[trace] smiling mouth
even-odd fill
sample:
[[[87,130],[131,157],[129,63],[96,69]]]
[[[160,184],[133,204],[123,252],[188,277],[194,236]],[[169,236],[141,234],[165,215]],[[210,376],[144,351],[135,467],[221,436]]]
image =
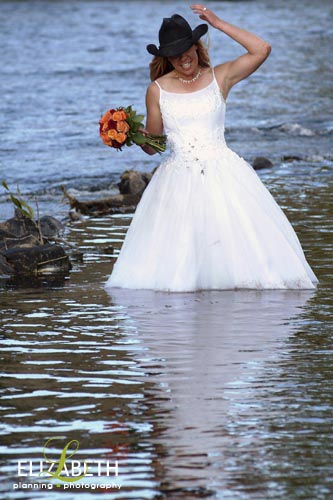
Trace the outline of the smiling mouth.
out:
[[[187,69],[190,68],[191,64],[190,62],[186,62],[188,63],[184,63],[181,65],[183,69]]]

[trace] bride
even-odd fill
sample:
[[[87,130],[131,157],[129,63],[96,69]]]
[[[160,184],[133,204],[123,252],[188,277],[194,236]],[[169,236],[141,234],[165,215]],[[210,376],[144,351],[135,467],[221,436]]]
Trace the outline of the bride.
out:
[[[248,51],[236,59],[211,67],[208,54],[200,39],[208,30],[208,24],[201,24],[193,30],[185,19],[177,14],[163,20],[159,33],[159,47],[148,44],[147,49],[154,57],[150,65],[152,82],[148,88],[146,96],[147,113],[146,132],[159,135],[165,130],[170,148],[170,155],[157,168],[138,205],[112,273],[106,284],[107,288],[114,287],[182,292],[209,289],[314,289],[318,281],[307,261],[296,233],[284,213],[251,166],[227,146],[224,135],[226,101],[231,87],[257,70],[270,54],[271,46],[256,35],[222,20],[211,10],[199,4],[190,7],[201,19],[242,45]],[[142,146],[147,155],[155,153],[149,146]]]

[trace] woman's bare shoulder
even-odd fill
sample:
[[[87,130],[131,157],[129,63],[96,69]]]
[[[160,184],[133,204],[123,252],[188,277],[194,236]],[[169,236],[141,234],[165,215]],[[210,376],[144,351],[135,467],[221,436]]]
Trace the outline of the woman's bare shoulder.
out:
[[[156,79],[156,83],[163,89],[165,90],[169,90],[173,86],[173,82],[174,82],[176,78],[174,72],[172,71]]]
[[[150,83],[147,88],[147,96],[153,96],[158,95],[159,91],[158,85],[156,84],[157,82],[157,80],[155,80]]]

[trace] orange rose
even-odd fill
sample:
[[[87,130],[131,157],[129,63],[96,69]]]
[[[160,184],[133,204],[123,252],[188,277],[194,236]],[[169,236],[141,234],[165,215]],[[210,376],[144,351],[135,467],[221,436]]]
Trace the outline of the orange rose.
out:
[[[106,132],[110,129],[116,129],[117,126],[117,122],[113,121],[110,117],[112,115],[110,110],[110,112],[107,112],[101,120],[99,121],[100,133],[105,132]]]
[[[115,138],[116,141],[121,144],[125,142],[127,138],[127,135],[124,133],[121,132],[117,133],[117,134]]]
[[[103,143],[109,146],[112,146],[112,141],[108,136],[107,134],[103,133],[101,134],[100,135],[102,139]]]
[[[112,130],[108,130],[107,135],[110,139],[114,140],[114,139],[118,140],[117,139],[118,132],[114,129],[110,129]]]
[[[128,132],[130,128],[127,122],[125,121],[118,121],[117,124],[117,131],[120,132],[126,133]]]
[[[110,110],[106,112],[100,120],[99,123],[102,124],[106,123],[107,122],[112,118],[112,114],[113,110]]]
[[[121,121],[126,120],[127,116],[127,114],[122,110],[121,110],[113,113],[112,118],[115,121]]]

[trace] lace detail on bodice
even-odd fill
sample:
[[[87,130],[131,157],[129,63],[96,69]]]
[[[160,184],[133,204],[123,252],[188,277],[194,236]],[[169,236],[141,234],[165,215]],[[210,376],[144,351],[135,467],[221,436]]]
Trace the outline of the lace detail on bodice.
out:
[[[160,88],[160,107],[162,115],[165,132],[168,138],[172,158],[181,156],[181,162],[186,166],[193,165],[193,161],[201,163],[205,160],[216,155],[217,151],[226,146],[224,135],[225,103],[214,74],[213,79],[209,85],[198,91],[183,94],[170,92],[164,90]]]

